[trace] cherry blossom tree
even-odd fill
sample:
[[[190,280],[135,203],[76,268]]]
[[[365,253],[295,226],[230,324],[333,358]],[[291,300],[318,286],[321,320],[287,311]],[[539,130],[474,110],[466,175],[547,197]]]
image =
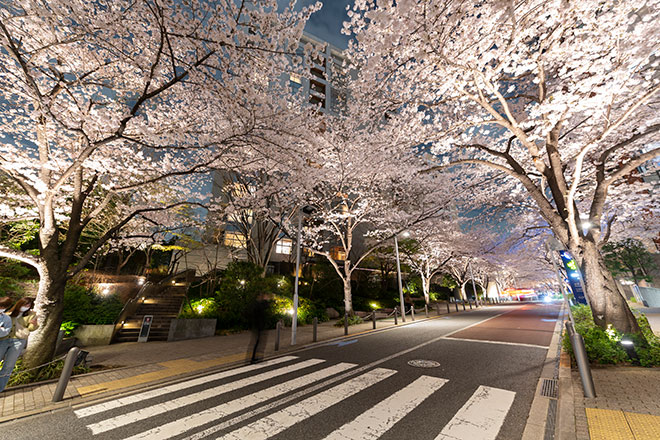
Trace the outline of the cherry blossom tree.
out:
[[[343,116],[324,118],[324,126],[329,127],[311,136],[301,144],[304,160],[298,162],[303,166],[288,174],[291,198],[298,201],[298,206],[306,207],[309,213],[303,232],[303,244],[314,254],[325,257],[334,268],[344,284],[344,305],[347,313],[353,313],[351,282],[353,273],[375,249],[392,239],[394,235],[422,221],[433,217],[446,206],[447,198],[438,191],[442,177],[420,174],[426,165],[412,150],[408,144],[392,145],[388,143],[397,132],[365,130],[349,112]],[[296,230],[295,224],[286,228],[293,237]]]
[[[421,277],[422,290],[426,304],[428,305],[431,282],[433,277],[447,270],[446,265],[454,258],[458,256],[466,237],[458,231],[455,223],[446,221],[442,222],[436,219],[432,221],[419,223],[410,232],[411,238],[400,244],[401,252],[404,256],[404,261]]]
[[[372,106],[368,118],[396,109],[396,118],[390,122],[416,126],[417,142],[431,142],[441,169],[459,165],[473,176],[489,176],[494,184],[506,176],[517,193],[523,193],[533,202],[544,223],[581,264],[595,321],[601,327],[611,324],[623,332],[639,332],[638,325],[605,266],[599,249],[609,237],[613,222],[639,217],[644,211],[657,213],[660,200],[644,183],[627,178],[637,167],[659,155],[660,113],[657,108],[660,83],[657,36],[660,31],[660,2],[654,0],[640,2],[539,0],[466,2],[460,1],[413,1],[381,2],[358,0],[349,14],[352,18],[346,29],[355,33],[357,42],[352,46],[351,60],[359,66],[359,79],[353,95]],[[505,197],[500,186],[493,184],[483,188],[491,197]],[[582,224],[586,219],[592,225],[586,229]]]
[[[244,145],[261,143],[292,123],[290,94],[276,79],[284,72],[296,71],[300,59],[294,56],[306,19],[319,5],[295,13],[292,6],[278,13],[277,2],[264,0],[219,2],[201,0],[88,2],[80,0],[23,0],[0,5],[0,127],[0,180],[9,195],[0,202],[2,222],[28,217],[39,221],[39,254],[35,256],[1,245],[0,256],[34,265],[41,277],[36,306],[41,328],[32,334],[25,358],[29,367],[51,360],[62,315],[62,298],[66,281],[82,269],[100,247],[136,218],[166,217],[168,210],[202,198],[204,173],[232,154],[239,158]],[[74,258],[82,232],[112,204],[126,194],[129,200],[106,230],[74,265]]]

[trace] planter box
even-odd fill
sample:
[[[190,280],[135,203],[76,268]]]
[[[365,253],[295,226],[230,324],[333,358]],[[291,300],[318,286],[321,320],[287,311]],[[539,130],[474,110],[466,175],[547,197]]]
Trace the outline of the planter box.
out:
[[[217,319],[172,319],[170,326],[167,342],[181,340],[201,338],[213,336],[215,335],[216,323]]]
[[[111,324],[109,325],[83,325],[77,328],[74,332],[74,336],[78,341],[78,345],[84,347],[88,346],[109,345],[115,325]]]

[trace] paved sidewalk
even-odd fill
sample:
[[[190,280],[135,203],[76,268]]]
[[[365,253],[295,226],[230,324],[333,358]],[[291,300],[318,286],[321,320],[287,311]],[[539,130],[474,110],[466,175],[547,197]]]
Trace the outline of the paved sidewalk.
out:
[[[85,348],[92,357],[92,365],[112,366],[117,368],[72,377],[67,388],[62,402],[55,403],[51,402],[56,385],[56,381],[6,389],[0,396],[0,423],[6,421],[119,393],[154,385],[168,380],[189,376],[216,369],[245,363],[248,358],[250,331],[222,336],[172,342],[124,343],[106,346]],[[282,328],[279,352],[274,351],[276,330],[268,330],[265,357],[301,349],[313,343],[313,325],[298,326],[297,346],[291,346],[291,327]],[[344,338],[344,327],[334,327],[334,321],[318,324],[317,341],[327,341]],[[371,321],[349,327],[348,338],[373,331]],[[394,318],[377,320],[377,331],[394,327]],[[416,320],[425,319],[424,311],[416,313]],[[440,305],[441,316],[447,314],[446,305]],[[438,315],[435,309],[429,312],[431,320]],[[456,313],[453,304],[450,312]],[[399,316],[399,325],[403,324]],[[408,314],[407,323],[411,322]]]
[[[562,353],[560,368],[558,421],[554,439],[559,440],[660,440],[660,368],[648,368],[629,366],[592,366],[591,370],[596,392],[596,398],[585,398],[578,369],[571,369],[568,353]]]

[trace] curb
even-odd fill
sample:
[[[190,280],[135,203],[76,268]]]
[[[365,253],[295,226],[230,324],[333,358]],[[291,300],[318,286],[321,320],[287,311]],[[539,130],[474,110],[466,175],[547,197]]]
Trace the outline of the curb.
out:
[[[562,349],[559,368],[558,399],[558,404],[557,419],[554,437],[557,440],[576,440],[575,406],[574,401],[571,366],[569,354]]]
[[[559,349],[561,346],[561,338],[563,321],[563,317],[566,312],[564,303],[562,303],[553,334],[536,388],[533,400],[522,436],[522,440],[540,440],[552,435],[556,428],[555,421],[555,415],[558,403],[557,398],[543,395],[544,385],[545,381],[556,379],[559,360]]]
[[[10,416],[0,417],[0,424],[15,421],[39,414],[57,411],[75,406],[101,402],[113,399],[121,395],[137,391],[146,391],[163,385],[176,383],[210,374],[211,373],[225,371],[246,364],[246,361],[236,361],[223,365],[181,374],[144,384],[140,384],[120,389],[81,396],[69,397],[60,402],[50,403],[43,407],[14,414]],[[448,314],[417,318],[413,321],[402,323],[379,329],[370,329],[360,332],[319,341],[304,345],[289,346],[278,351],[264,356],[263,360],[268,360],[305,351],[337,341],[374,334],[403,327],[417,323],[442,318]],[[154,362],[137,365],[122,367],[72,376],[77,377],[90,376],[110,371],[114,371],[161,363],[162,362]],[[57,382],[58,378],[45,381],[11,387],[11,390],[17,390],[25,387],[42,385]],[[450,315],[459,315],[473,310],[462,311],[450,313]],[[472,310],[486,309],[485,305]]]

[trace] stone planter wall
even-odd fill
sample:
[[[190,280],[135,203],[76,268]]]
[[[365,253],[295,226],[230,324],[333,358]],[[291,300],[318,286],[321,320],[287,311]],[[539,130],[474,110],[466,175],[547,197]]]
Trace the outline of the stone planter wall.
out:
[[[168,341],[173,341],[209,337],[215,335],[216,323],[217,319],[172,319],[169,330]]]
[[[109,345],[110,343],[114,327],[111,323],[110,325],[83,325],[77,328],[74,332],[74,336],[78,341],[78,345],[83,347],[88,346]]]

